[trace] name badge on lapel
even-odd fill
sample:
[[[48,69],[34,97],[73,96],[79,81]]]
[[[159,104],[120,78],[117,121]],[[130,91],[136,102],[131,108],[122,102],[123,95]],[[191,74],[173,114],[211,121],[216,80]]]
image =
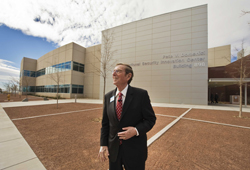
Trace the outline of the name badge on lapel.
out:
[[[113,95],[110,99],[110,103],[114,101],[114,97]]]

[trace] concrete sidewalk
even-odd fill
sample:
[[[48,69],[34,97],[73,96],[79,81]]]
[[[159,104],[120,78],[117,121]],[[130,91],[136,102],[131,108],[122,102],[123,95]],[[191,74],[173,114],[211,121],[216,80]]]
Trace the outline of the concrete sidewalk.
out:
[[[51,104],[55,104],[58,102],[55,100],[51,100],[47,101],[39,100],[41,101],[18,102],[4,102],[0,103],[0,154],[0,170],[18,170],[16,169],[24,170],[46,170],[46,169],[35,154],[26,141],[15,126],[6,113],[3,108],[6,107],[12,107],[29,106],[42,105]],[[77,102],[80,103],[95,103],[102,104],[102,100],[82,99],[78,99]],[[76,99],[68,99],[66,100],[59,100],[59,103],[74,103]]]
[[[8,107],[15,107],[28,106],[43,105],[52,104],[56,104],[57,102],[57,100],[49,100],[45,101],[43,100],[41,100],[39,101],[20,102],[4,102],[0,103],[0,104],[3,108]],[[77,99],[76,102],[79,103],[101,104],[103,103],[102,100],[94,99]],[[59,105],[61,103],[75,103],[75,99],[63,99],[58,101]]]
[[[33,170],[44,170],[45,168],[35,154],[18,130],[9,118],[5,112],[3,108],[7,107],[11,107],[30,106],[52,104],[56,104],[57,102],[56,100],[52,100],[46,101],[41,100],[41,101],[17,102],[8,102],[0,103],[0,135],[1,133],[0,140],[0,170],[13,170],[18,169]],[[194,105],[178,104],[156,103],[152,103],[153,106],[160,107],[184,108],[202,109],[215,110],[239,111],[239,106],[231,105],[219,105],[221,104],[213,105]],[[103,104],[102,100],[90,99],[77,99],[77,103]],[[59,100],[59,103],[74,103],[76,99],[65,99],[63,100]],[[250,107],[243,107],[243,112],[250,112]]]
[[[239,106],[237,105],[233,105],[227,104],[229,105],[222,104],[206,105],[196,105],[180,104],[176,104],[160,103],[152,103],[153,106],[160,107],[165,107],[182,108],[187,108],[200,109],[217,110],[234,111],[239,111]],[[250,112],[250,107],[244,107],[243,105],[242,110],[244,112]]]
[[[237,105],[223,104],[205,105],[197,105],[179,104],[160,103],[152,103],[152,106],[160,107],[164,107],[183,108],[204,109],[213,110],[220,110],[235,111],[239,111],[239,106]],[[4,102],[0,103],[0,106],[1,104],[3,108],[6,107],[12,107],[29,106],[42,105],[51,104],[55,104],[58,102],[55,100],[50,100],[46,101],[40,100],[42,101],[38,101],[20,102]],[[97,104],[101,104],[103,103],[102,100],[96,99],[77,99],[77,103],[84,103]],[[75,101],[75,99],[62,99],[64,100],[59,100],[59,103],[74,103]],[[242,109],[243,112],[250,112],[250,106],[246,107],[243,106]]]
[[[0,154],[0,169],[3,170],[15,170],[19,169],[32,170],[45,170],[45,168],[35,154],[26,141],[15,126],[6,113],[3,109],[1,105],[0,106]]]

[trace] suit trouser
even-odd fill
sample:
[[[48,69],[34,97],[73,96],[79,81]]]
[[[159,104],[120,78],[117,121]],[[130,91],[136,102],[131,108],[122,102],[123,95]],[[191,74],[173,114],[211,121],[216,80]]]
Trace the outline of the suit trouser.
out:
[[[123,170],[123,165],[125,168],[125,170],[145,170],[145,162],[139,163],[141,162],[137,162],[136,165],[134,162],[132,163],[126,160],[123,155],[124,150],[123,145],[120,145],[118,154],[116,162],[113,162],[109,161],[109,170]]]

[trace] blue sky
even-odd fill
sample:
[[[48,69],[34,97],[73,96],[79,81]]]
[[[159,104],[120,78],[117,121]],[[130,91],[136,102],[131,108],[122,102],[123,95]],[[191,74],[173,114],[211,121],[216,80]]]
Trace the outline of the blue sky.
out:
[[[55,43],[46,41],[46,39],[44,38],[36,37],[28,35],[26,35],[19,30],[15,30],[8,27],[4,25],[3,25],[1,26],[0,27],[0,38],[1,36],[0,43],[0,48],[1,46],[0,53],[1,59],[6,60],[8,60],[14,62],[13,65],[14,66],[18,68],[20,67],[21,61],[23,57],[25,57],[37,59],[46,53],[51,51],[58,47]]]
[[[7,82],[10,76],[18,77],[22,58],[25,57],[37,59],[47,53],[59,47],[69,43],[74,42],[86,47],[101,43],[101,31],[110,28],[134,21],[178,10],[206,4],[208,5],[208,48],[231,44],[232,54],[236,54],[234,48],[240,46],[242,39],[245,39],[245,46],[250,46],[250,14],[243,16],[241,10],[250,10],[250,4],[249,0],[153,0],[84,0],[35,0],[0,0],[0,88],[3,88],[3,82]]]

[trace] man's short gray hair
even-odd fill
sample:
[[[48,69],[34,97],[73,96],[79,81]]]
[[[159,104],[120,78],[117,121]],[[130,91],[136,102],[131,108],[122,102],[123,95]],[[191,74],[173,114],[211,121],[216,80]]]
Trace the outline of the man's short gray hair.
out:
[[[128,84],[130,84],[130,82],[131,82],[134,75],[132,67],[130,65],[122,63],[117,63],[116,66],[121,65],[125,66],[125,71],[126,75],[130,73],[132,74],[130,79],[128,80]]]

